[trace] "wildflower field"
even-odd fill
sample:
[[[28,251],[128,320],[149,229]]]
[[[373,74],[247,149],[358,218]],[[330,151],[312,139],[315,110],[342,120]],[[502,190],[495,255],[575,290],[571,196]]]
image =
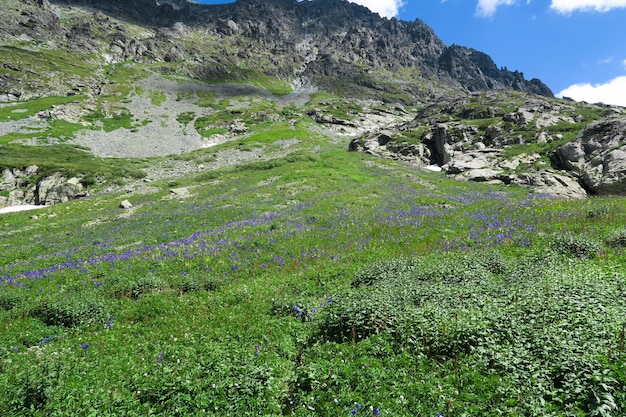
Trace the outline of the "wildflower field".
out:
[[[626,260],[626,208],[623,198],[596,198],[580,201],[558,200],[518,188],[454,182],[437,173],[342,150],[330,150],[313,156],[264,165],[254,164],[184,179],[174,185],[189,188],[189,198],[172,198],[169,183],[155,184],[159,191],[147,194],[97,196],[36,211],[5,214],[0,219],[0,416],[372,416],[618,416],[626,413]],[[130,211],[119,208],[119,200],[129,198],[134,206]]]

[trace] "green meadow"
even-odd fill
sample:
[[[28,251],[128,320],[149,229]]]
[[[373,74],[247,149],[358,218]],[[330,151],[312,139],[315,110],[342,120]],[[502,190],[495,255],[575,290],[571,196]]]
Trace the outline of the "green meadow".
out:
[[[102,195],[30,212],[3,214],[1,220],[0,280],[0,414],[8,416],[260,415],[521,416],[620,415],[626,402],[624,244],[626,240],[625,204],[623,198],[595,198],[583,201],[557,200],[517,188],[453,182],[440,174],[339,149],[282,159],[272,164],[255,163],[181,179],[192,195],[185,199],[173,198],[167,183],[158,183],[155,193],[140,195]],[[119,209],[120,199],[130,198],[132,210]]]
[[[76,124],[52,119],[41,130],[8,134],[0,138],[0,168],[22,168],[35,163],[41,175],[57,172],[79,176],[96,191],[89,197],[33,211],[0,214],[0,416],[433,416],[618,416],[626,413],[626,200],[620,196],[565,201],[512,186],[459,182],[420,168],[347,151],[348,143],[315,124],[305,113],[319,107],[338,119],[350,120],[362,110],[358,102],[319,92],[303,107],[277,104],[292,89],[285,83],[244,70],[228,82],[252,77],[255,86],[267,90],[265,97],[220,98],[214,91],[183,92],[177,97],[207,109],[172,113],[184,130],[193,126],[204,138],[227,133],[235,122],[249,129],[222,144],[177,156],[134,159],[99,158],[70,142],[77,130],[139,129],[148,122],[126,109],[130,94],[142,95],[158,108],[168,96],[134,86],[130,80],[147,76],[124,64],[107,69],[113,82]],[[179,178],[152,182],[147,193],[98,193],[98,184],[132,182],[145,177],[147,166],[167,160],[210,165],[222,151],[248,152],[259,149],[276,156],[207,170]],[[22,101],[0,108],[0,122],[17,121],[48,109],[86,99],[79,95]],[[511,154],[551,150],[532,143],[507,150]],[[583,126],[577,124],[563,135],[570,140]],[[417,141],[422,131],[405,133],[408,141]],[[129,199],[132,209],[120,209],[120,201]],[[475,119],[485,129],[492,119]]]

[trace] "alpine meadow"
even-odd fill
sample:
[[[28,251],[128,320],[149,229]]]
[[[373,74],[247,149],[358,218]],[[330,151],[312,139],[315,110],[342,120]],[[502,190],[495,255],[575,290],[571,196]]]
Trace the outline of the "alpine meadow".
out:
[[[184,0],[0,0],[0,313],[0,416],[8,416],[487,416],[623,416],[626,409],[626,109],[557,98],[543,82],[497,66],[486,53],[458,45],[446,46],[425,23],[384,18],[345,0],[243,0],[221,5],[204,5]]]

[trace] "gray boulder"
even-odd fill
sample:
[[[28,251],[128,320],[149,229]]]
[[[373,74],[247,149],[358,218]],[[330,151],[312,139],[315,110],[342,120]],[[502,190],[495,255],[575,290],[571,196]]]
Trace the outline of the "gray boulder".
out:
[[[555,154],[555,161],[559,167],[573,172],[580,180],[583,186],[593,194],[626,194],[626,119],[620,118],[618,119],[606,119],[591,123],[579,136],[577,140],[560,147]]]
[[[46,177],[39,181],[36,188],[35,205],[52,205],[67,202],[77,198],[86,196],[86,192],[83,187],[78,178],[67,179],[59,174],[55,174],[49,177]]]
[[[78,198],[86,196],[88,193],[81,183],[79,178],[75,177],[69,179],[58,173],[37,179],[37,175],[38,167],[33,165],[28,167],[23,170],[15,169],[7,169],[3,170],[0,180],[0,190],[8,191],[8,197],[3,198],[0,204],[11,206],[26,204],[33,205],[51,205],[66,202]]]

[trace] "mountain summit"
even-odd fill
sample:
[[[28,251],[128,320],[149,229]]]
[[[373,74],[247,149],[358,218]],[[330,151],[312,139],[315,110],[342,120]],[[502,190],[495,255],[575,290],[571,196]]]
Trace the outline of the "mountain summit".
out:
[[[446,46],[426,24],[419,19],[413,22],[383,18],[364,7],[344,0],[320,0],[297,2],[293,0],[239,0],[234,3],[218,5],[205,5],[183,0],[52,0],[52,4],[86,6],[110,16],[118,17],[159,30],[160,37],[149,40],[155,58],[165,58],[174,44],[176,50],[167,60],[192,60],[197,62],[196,74],[220,76],[242,67],[287,79],[297,79],[343,93],[362,93],[364,88],[377,95],[407,93],[414,97],[426,94],[441,94],[441,88],[470,91],[510,89],[552,97],[552,91],[538,79],[526,80],[523,73],[499,68],[486,53],[458,45]],[[118,59],[135,58],[132,52],[120,45],[120,35],[113,27],[101,32],[106,38],[100,46],[105,49],[115,46],[113,56]],[[185,35],[191,28],[202,35],[191,39]],[[167,53],[158,50],[168,47]],[[145,58],[145,48],[140,48]]]

